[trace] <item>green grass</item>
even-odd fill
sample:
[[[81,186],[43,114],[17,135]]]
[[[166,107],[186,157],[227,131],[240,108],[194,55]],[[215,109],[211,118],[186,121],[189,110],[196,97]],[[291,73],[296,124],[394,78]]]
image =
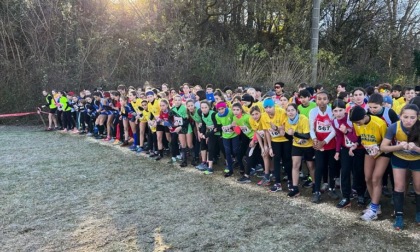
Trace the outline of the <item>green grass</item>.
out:
[[[0,127],[0,136],[2,143],[0,150],[0,246],[2,251],[150,251],[156,249],[156,234],[160,234],[169,251],[369,251],[417,251],[420,244],[418,229],[411,220],[407,219],[408,229],[399,233],[392,230],[391,220],[386,218],[370,224],[363,223],[357,219],[360,210],[340,211],[328,203],[313,206],[307,198],[289,199],[283,193],[270,193],[254,185],[238,185],[233,178],[224,179],[219,170],[212,176],[204,176],[191,167],[182,169],[166,165],[166,161],[160,162],[151,161],[144,157],[139,157],[125,149],[108,145],[85,137],[43,131],[29,127]]]

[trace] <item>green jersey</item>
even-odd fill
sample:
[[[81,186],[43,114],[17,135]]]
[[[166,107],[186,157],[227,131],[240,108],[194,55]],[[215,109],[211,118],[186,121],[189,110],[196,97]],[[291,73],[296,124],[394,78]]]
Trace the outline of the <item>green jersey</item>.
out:
[[[237,124],[236,125],[240,127],[243,134],[245,134],[248,138],[252,139],[254,135],[254,131],[253,131],[251,126],[249,122],[250,115],[248,114],[242,114],[241,118],[237,118],[236,116],[233,117],[233,121]]]
[[[236,137],[237,135],[233,130],[231,125],[233,121],[233,117],[234,117],[232,112],[230,109],[226,108],[228,111],[227,115],[222,117],[223,116],[219,116],[219,114],[216,114],[216,118],[217,124],[223,126],[221,127],[222,131],[222,138],[229,139]]]

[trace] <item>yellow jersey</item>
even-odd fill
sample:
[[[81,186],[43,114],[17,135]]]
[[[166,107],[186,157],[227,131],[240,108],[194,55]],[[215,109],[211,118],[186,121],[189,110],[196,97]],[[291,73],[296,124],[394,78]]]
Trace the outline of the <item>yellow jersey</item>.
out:
[[[378,117],[374,116],[370,116],[370,121],[365,125],[359,126],[353,123],[356,135],[361,137],[361,143],[367,152],[371,156],[377,157],[380,155],[379,146],[385,136],[387,125],[385,121]]]
[[[275,105],[274,109],[274,113],[273,117],[270,117],[266,112],[262,113],[260,121],[263,130],[267,130],[271,137],[271,141],[274,142],[284,142],[288,141],[286,137],[284,136],[280,136],[280,132],[277,130],[273,130],[271,127],[271,123],[278,127],[284,126],[287,119],[286,113],[285,110]]]
[[[309,119],[304,115],[299,115],[299,119],[297,123],[293,125],[289,123],[289,119],[285,121],[285,132],[287,133],[289,129],[293,129],[293,131],[302,134],[309,134],[310,132]],[[293,146],[306,148],[308,147],[312,147],[313,143],[311,138],[307,139],[302,139],[295,136],[293,136]]]

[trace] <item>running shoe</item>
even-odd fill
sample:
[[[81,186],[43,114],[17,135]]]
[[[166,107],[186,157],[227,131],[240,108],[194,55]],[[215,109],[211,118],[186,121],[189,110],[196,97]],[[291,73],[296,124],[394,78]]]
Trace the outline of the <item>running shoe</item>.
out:
[[[336,200],[340,198],[339,197],[336,191],[334,190],[336,189],[331,189],[331,187],[328,191],[328,196],[332,199]]]
[[[180,167],[187,167],[188,165],[186,161],[184,160],[180,165]]]
[[[144,149],[142,147],[138,146],[136,149],[137,154],[138,153],[141,153]]]
[[[90,133],[90,132],[85,135],[89,137],[93,136],[93,133]]]
[[[153,159],[156,161],[158,161],[162,159],[163,157],[159,155],[158,155]]]
[[[115,138],[110,138],[112,139],[108,142],[111,143],[113,144],[116,140]]]
[[[214,170],[211,168],[209,168],[203,172],[205,175],[210,175],[214,173]]]
[[[225,168],[224,171],[224,173],[229,173],[231,171],[227,168]]]
[[[263,171],[263,166],[261,164],[257,164],[255,168],[256,171]]]
[[[124,143],[122,142],[121,141],[116,139],[113,143],[113,145],[120,145]]]
[[[395,221],[393,227],[394,225],[395,230],[399,230],[398,231],[403,229],[404,224],[403,223],[403,216],[401,215],[399,215],[395,217]]]
[[[258,171],[254,168],[251,168],[250,171],[250,176],[254,176],[257,172]]]
[[[230,177],[234,174],[232,173],[234,172],[230,171],[229,172],[224,174],[224,176],[225,178]]]
[[[250,183],[251,181],[252,180],[248,177],[244,176],[240,178],[237,180],[239,183]]]
[[[346,208],[351,206],[351,202],[350,199],[344,198],[335,206],[338,208]]]
[[[201,171],[204,171],[208,169],[207,165],[205,164],[207,163],[202,163],[197,166],[195,168]]]
[[[104,141],[110,141],[112,139],[109,137],[107,137],[102,140]]]
[[[172,157],[167,163],[169,164],[173,164],[176,163],[176,158]]]
[[[158,153],[152,152],[149,156],[149,158],[154,158],[159,155],[158,154]]]
[[[182,156],[181,155],[177,155],[176,158],[178,161],[182,160]]]
[[[382,213],[381,209],[381,205],[379,205],[377,210],[376,213],[377,215],[381,215]],[[371,207],[370,203],[364,211],[363,209],[363,213],[365,213],[370,209],[371,211]]]
[[[45,131],[53,131],[53,128],[46,128]]]
[[[377,219],[378,218],[377,213],[376,214],[373,210],[369,208],[369,209],[366,210],[364,214],[360,217],[363,221],[372,221]]]
[[[312,198],[312,202],[317,204],[320,203],[321,199],[321,193],[319,192],[314,192]]]
[[[122,147],[124,147],[129,146],[129,142],[127,140],[123,142],[121,146]]]
[[[289,197],[297,197],[301,194],[300,193],[298,189],[297,186],[293,188],[289,191],[288,196]]]
[[[301,186],[304,188],[312,188],[313,184],[311,179],[309,177],[308,180]]]
[[[137,147],[136,145],[133,145],[128,148],[132,151],[136,151]]]
[[[271,182],[270,180],[265,178],[264,176],[263,179],[258,182],[257,185],[260,186],[268,186],[272,183]]]
[[[321,193],[327,192],[329,188],[329,184],[328,183],[324,183],[321,187],[320,192],[321,190]]]
[[[265,175],[264,171],[258,171],[256,174],[257,177],[261,178],[265,177]]]
[[[280,183],[277,183],[273,185],[270,189],[271,192],[275,192],[282,191],[282,187]]]

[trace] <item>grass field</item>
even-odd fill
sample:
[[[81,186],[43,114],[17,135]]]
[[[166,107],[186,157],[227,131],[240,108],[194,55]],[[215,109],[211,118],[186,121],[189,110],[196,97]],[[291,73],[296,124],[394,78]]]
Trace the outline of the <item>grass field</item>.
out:
[[[235,182],[236,178],[225,178],[219,173],[206,177],[191,167],[181,169],[162,162],[151,161],[144,157],[139,157],[125,149],[82,137],[54,132],[44,132],[40,128],[0,126],[0,218],[0,251],[7,251],[418,251],[420,246],[420,228],[413,225],[412,214],[407,216],[407,229],[401,232],[392,231],[392,219],[387,217],[368,224],[358,220],[361,209],[337,210],[331,202],[317,205],[311,204],[308,196],[289,200],[284,193],[269,193],[253,184],[241,185]]]

